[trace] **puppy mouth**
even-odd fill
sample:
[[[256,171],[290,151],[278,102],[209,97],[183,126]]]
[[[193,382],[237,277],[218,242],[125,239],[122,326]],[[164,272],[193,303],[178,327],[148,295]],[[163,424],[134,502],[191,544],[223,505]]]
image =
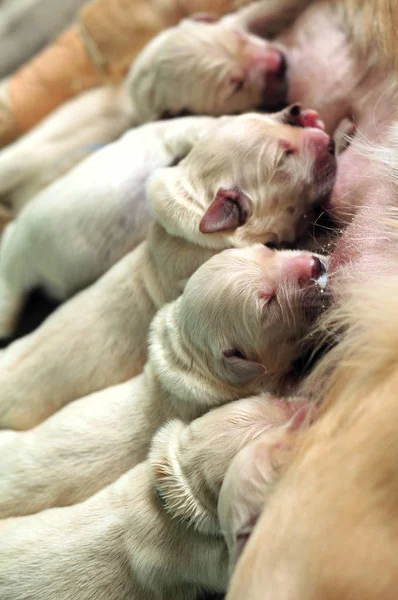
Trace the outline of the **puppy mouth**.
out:
[[[315,283],[319,287],[322,292],[324,291],[327,285],[328,281],[328,276],[327,267],[324,261],[317,256],[313,256],[312,259],[313,263],[311,271],[311,276],[310,281]]]
[[[277,70],[265,73],[263,97],[261,103],[256,107],[258,111],[268,112],[278,112],[287,106],[288,90],[288,80],[287,76],[288,64],[287,59],[285,54],[279,50],[277,50],[280,56],[280,64]]]
[[[327,161],[319,168],[315,167],[314,180],[313,178],[314,192],[312,202],[318,204],[322,204],[327,201],[333,189],[336,180],[337,170],[337,162],[334,156],[330,155]]]
[[[329,308],[331,301],[331,297],[329,289],[328,258],[324,257],[320,257],[313,255],[311,260],[312,262],[310,276],[304,285],[300,286],[301,288],[300,294],[297,298],[298,304],[298,311],[302,316],[304,322],[308,324],[314,323],[320,315]]]

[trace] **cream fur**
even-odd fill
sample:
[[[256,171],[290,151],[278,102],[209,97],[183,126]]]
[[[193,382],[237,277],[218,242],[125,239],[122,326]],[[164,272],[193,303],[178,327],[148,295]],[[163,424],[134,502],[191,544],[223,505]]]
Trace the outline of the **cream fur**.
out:
[[[395,275],[358,285],[352,291],[350,301],[339,314],[340,325],[350,324],[348,331],[334,352],[333,361],[327,360],[331,377],[323,387],[324,408],[322,416],[299,441],[297,450],[285,473],[268,495],[263,487],[265,505],[257,525],[236,569],[228,598],[234,600],[242,597],[243,589],[248,600],[271,598],[275,600],[288,600],[299,597],[308,600],[323,598],[350,600],[357,598],[391,600],[396,597],[397,582],[396,569],[397,493],[396,392],[398,379],[397,348],[397,308],[398,280]]]
[[[133,124],[133,108],[123,86],[105,86],[88,91],[69,101],[57,109],[35,127],[11,145],[0,151],[0,200],[16,214],[43,189],[68,172],[77,164],[103,146],[115,140]],[[103,174],[103,166],[97,175]]]
[[[395,273],[398,264],[397,175],[397,129],[395,125],[383,146],[357,145],[357,151],[371,160],[372,170],[362,200],[365,204],[344,234],[331,260],[334,293],[340,304],[328,316],[323,329],[338,343],[326,356],[306,383],[304,391],[321,404],[320,417],[311,428],[297,439],[296,447],[278,478],[273,473],[271,486],[263,486],[259,478],[251,475],[269,468],[269,461],[258,455],[249,476],[250,486],[240,488],[239,504],[247,512],[252,504],[251,488],[259,484],[264,504],[256,507],[255,520],[260,517],[234,574],[228,599],[282,600],[327,598],[331,600],[378,599],[395,599],[398,584],[396,554],[397,508],[397,442],[396,427],[398,371],[397,350],[398,336],[397,315],[398,279]],[[231,497],[225,497],[225,505],[233,514],[239,508]]]
[[[142,375],[118,386],[112,387],[72,403],[37,427],[25,433],[7,432],[0,434],[2,460],[0,467],[0,515],[5,516],[23,514],[52,506],[70,504],[83,500],[106,485],[146,456],[151,439],[158,428],[169,419],[176,418],[189,422],[214,407],[263,391],[276,392],[284,387],[291,377],[292,364],[300,354],[300,340],[322,309],[322,291],[311,278],[312,257],[309,253],[294,251],[271,251],[260,244],[249,248],[227,250],[209,260],[191,277],[181,297],[159,311],[152,324],[150,337],[149,360]],[[28,419],[33,407],[25,404],[23,418]]]
[[[27,291],[40,285],[58,299],[65,299],[96,280],[122,257],[138,245],[146,236],[150,219],[146,203],[145,186],[150,175],[158,168],[167,166],[188,153],[195,141],[212,122],[208,119],[193,118],[153,124],[130,131],[118,141],[108,146],[89,158],[36,197],[5,231],[0,245],[0,335],[10,333],[13,321]],[[15,170],[17,163],[13,157],[12,164]]]
[[[333,160],[329,170],[314,174],[312,167],[318,153],[311,141],[314,135],[325,145],[328,139],[319,129],[294,127],[284,124],[287,111],[271,116],[247,115],[222,119],[219,124],[199,140],[192,151],[178,166],[158,171],[150,183],[148,193],[151,208],[158,222],[151,226],[148,240],[118,263],[95,284],[64,305],[33,334],[11,345],[4,353],[0,362],[0,426],[4,428],[26,429],[35,425],[72,400],[111,385],[127,380],[141,371],[146,359],[146,340],[149,324],[155,313],[163,304],[178,297],[182,284],[203,262],[224,248],[259,242],[293,240],[301,216],[318,197],[329,190],[333,182]],[[246,224],[218,233],[200,233],[200,223],[220,188],[230,188],[235,193],[239,190],[249,207]],[[33,245],[19,258],[31,266],[35,250],[42,259],[41,284],[56,276],[59,290],[69,272],[60,271],[60,258],[76,273],[81,273],[73,251],[74,232],[71,228],[71,249],[59,246],[59,258],[49,246]],[[9,274],[14,287],[5,286],[4,280],[0,305],[15,314],[15,290],[22,282],[23,271],[16,269],[5,238],[0,256],[0,267],[9,258]],[[283,141],[298,145],[300,152],[284,157]],[[91,253],[95,265],[98,258],[98,248],[92,248]],[[28,240],[25,235],[20,242],[24,247]],[[35,262],[35,274],[40,266]]]
[[[227,551],[219,529],[216,513],[218,494],[225,471],[236,453],[251,440],[282,425],[290,416],[292,409],[287,402],[263,396],[258,398],[245,399],[211,411],[188,426],[181,421],[172,421],[155,436],[148,461],[135,467],[110,486],[81,504],[61,509],[52,509],[36,515],[4,521],[0,526],[0,565],[2,595],[9,600],[59,600],[68,599],[84,600],[95,597],[99,600],[195,600],[201,590],[225,591],[227,576]],[[200,517],[189,507],[203,505]],[[154,488],[159,490],[166,504],[162,504]],[[178,498],[182,485],[184,489],[184,498]],[[179,512],[174,511],[174,502],[179,503]]]
[[[319,0],[315,2],[292,0],[277,2],[265,0],[253,3],[234,14],[226,16],[213,24],[187,20],[155,37],[142,52],[132,68],[128,79],[138,118],[142,121],[166,112],[177,114],[183,110],[199,114],[219,115],[252,110],[260,106],[297,102],[312,106],[319,111],[328,131],[332,133],[343,119],[354,115],[357,121],[361,115],[359,104],[366,95],[381,83],[372,79],[376,74],[382,82],[379,94],[386,90],[388,75],[379,50],[372,42],[369,30],[376,10],[373,2],[360,3],[349,0]],[[281,87],[275,84],[272,69],[267,71],[267,54],[271,48],[282,51],[287,59],[288,70],[285,79],[285,93],[281,93]],[[236,80],[244,82],[236,88]],[[269,37],[268,41],[258,36]]]

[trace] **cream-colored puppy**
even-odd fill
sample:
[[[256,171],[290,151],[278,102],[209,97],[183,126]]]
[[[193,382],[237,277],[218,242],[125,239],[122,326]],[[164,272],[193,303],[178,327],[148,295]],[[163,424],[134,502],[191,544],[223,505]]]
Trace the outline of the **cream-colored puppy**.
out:
[[[0,435],[0,516],[17,515],[81,501],[111,482],[129,468],[145,458],[151,440],[156,430],[169,419],[180,418],[188,423],[213,407],[263,391],[278,392],[289,387],[294,380],[294,362],[300,355],[302,338],[324,307],[327,276],[325,260],[306,252],[290,251],[273,251],[260,244],[248,248],[227,250],[213,257],[192,276],[180,298],[160,310],[153,322],[150,335],[149,360],[142,375],[120,385],[112,387],[72,403],[37,427],[27,432],[5,432]],[[29,420],[30,413],[40,414],[46,407],[20,402],[11,409],[20,412]]]
[[[83,503],[72,507],[52,509],[39,514],[3,522],[0,526],[0,565],[2,598],[9,600],[28,598],[32,600],[83,600],[94,598],[98,600],[195,600],[202,590],[223,592],[226,588],[228,558],[217,517],[217,499],[225,472],[236,453],[246,444],[259,436],[274,435],[292,415],[295,405],[265,396],[259,398],[245,399],[214,410],[194,422],[189,426],[178,420],[173,421],[158,432],[153,441],[149,459],[128,472],[110,486]]]
[[[330,191],[334,181],[335,159],[331,153],[330,138],[319,129],[290,126],[287,122],[303,123],[316,121],[314,114],[294,108],[272,116],[247,115],[225,118],[196,144],[193,150],[178,166],[160,170],[151,181],[148,198],[157,221],[151,226],[148,240],[124,258],[95,284],[59,309],[37,331],[7,348],[0,362],[0,427],[26,429],[35,425],[72,400],[126,380],[140,372],[146,360],[146,342],[149,325],[157,309],[181,294],[181,283],[211,256],[226,247],[242,247],[251,243],[293,240],[304,211]],[[60,278],[52,263],[53,253],[42,253],[42,264]],[[74,257],[68,264],[73,271],[79,271]],[[10,277],[21,275],[12,266],[9,262]],[[3,254],[0,250],[0,266],[4,266]],[[23,258],[29,262],[29,249]]]
[[[64,104],[30,131],[8,147],[0,151],[0,201],[16,214],[40,191],[65,174],[86,157],[117,138],[134,123],[132,106],[123,86],[104,86],[84,93]],[[93,183],[102,171],[98,171]]]
[[[344,118],[354,116],[355,123],[365,126],[364,117],[374,118],[374,106],[384,110],[383,93],[387,92],[390,107],[389,91],[394,81],[388,78],[389,71],[385,68],[370,33],[375,3],[349,0],[317,1],[283,0],[279,1],[261,0],[215,22],[182,21],[179,25],[164,32],[148,44],[131,68],[128,83],[138,119],[142,121],[164,114],[190,113],[216,115],[246,111],[261,107],[268,109],[285,103],[302,102],[318,110],[329,132],[333,132]],[[259,35],[272,38],[272,42],[262,39]]]
[[[158,168],[165,167],[185,156],[197,140],[214,121],[209,118],[190,118],[154,123],[131,130],[119,140],[103,148],[38,195],[6,229],[0,247],[0,270],[2,274],[0,286],[0,324],[7,323],[20,304],[27,290],[43,285],[49,293],[61,301],[96,280],[122,257],[136,247],[147,235],[150,219],[146,198],[145,187],[148,179]],[[18,163],[10,150],[10,164],[16,172]]]
[[[198,114],[220,115],[236,113],[263,107],[271,110],[286,105],[287,90],[286,63],[279,44],[274,44],[242,31],[234,22],[230,24],[230,16],[217,23],[201,22],[195,19],[183,20],[180,24],[161,33],[150,42],[138,56],[126,80],[135,108],[136,119],[141,122],[165,116],[174,116],[186,111]]]

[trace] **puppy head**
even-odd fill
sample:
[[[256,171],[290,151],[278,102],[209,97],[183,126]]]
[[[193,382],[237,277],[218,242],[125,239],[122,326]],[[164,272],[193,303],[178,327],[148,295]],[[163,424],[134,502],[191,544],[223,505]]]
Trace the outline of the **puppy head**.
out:
[[[200,418],[193,421],[189,426],[178,420],[172,421],[158,431],[152,442],[149,458],[156,488],[166,510],[174,516],[192,524],[195,528],[203,533],[220,535],[220,526],[217,514],[217,504],[222,483],[229,465],[239,451],[253,440],[257,438],[274,440],[274,432],[287,423],[297,408],[290,402],[264,394],[258,397],[239,400],[208,412]]]
[[[213,127],[202,136],[192,150],[178,166],[158,171],[148,185],[148,199],[159,222],[173,235],[177,235],[202,246],[218,249],[229,247],[241,247],[255,243],[271,243],[292,242],[304,215],[312,205],[324,199],[331,192],[336,172],[336,162],[332,140],[322,130],[322,125],[314,111],[303,111],[299,105],[294,105],[274,115],[251,114],[220,118]]]
[[[306,252],[292,251],[272,251],[261,244],[249,248],[227,250],[215,256],[202,266],[190,279],[179,302],[176,315],[180,336],[186,347],[192,349],[191,357],[198,372],[220,385],[239,390],[246,395],[262,390],[278,391],[291,374],[292,363],[300,353],[300,341],[315,318],[325,306],[327,259]]]
[[[236,29],[222,22],[202,22],[195,20],[184,20],[179,25],[160,34],[143,50],[134,63],[128,78],[128,84],[138,118],[142,122],[167,115],[175,116],[185,112],[211,115],[234,114],[263,106],[273,110],[284,105],[286,96],[286,62],[279,47],[257,37]]]
[[[280,421],[274,424],[273,428],[263,432],[256,440],[246,446],[237,454],[227,471],[222,485],[218,503],[218,514],[221,528],[227,543],[230,559],[230,570],[232,571],[247,541],[251,534],[268,496],[271,492],[274,485],[284,464],[288,462],[295,443],[295,435],[310,423],[315,413],[310,403],[292,401],[288,403],[292,415],[289,421]]]

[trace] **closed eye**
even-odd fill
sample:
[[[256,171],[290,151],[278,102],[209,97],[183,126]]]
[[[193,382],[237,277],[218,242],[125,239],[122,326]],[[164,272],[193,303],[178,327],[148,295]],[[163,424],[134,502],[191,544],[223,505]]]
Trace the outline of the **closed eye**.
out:
[[[233,89],[232,92],[233,94],[237,93],[243,89],[245,84],[245,79],[242,77],[232,77],[231,80],[231,84]]]

